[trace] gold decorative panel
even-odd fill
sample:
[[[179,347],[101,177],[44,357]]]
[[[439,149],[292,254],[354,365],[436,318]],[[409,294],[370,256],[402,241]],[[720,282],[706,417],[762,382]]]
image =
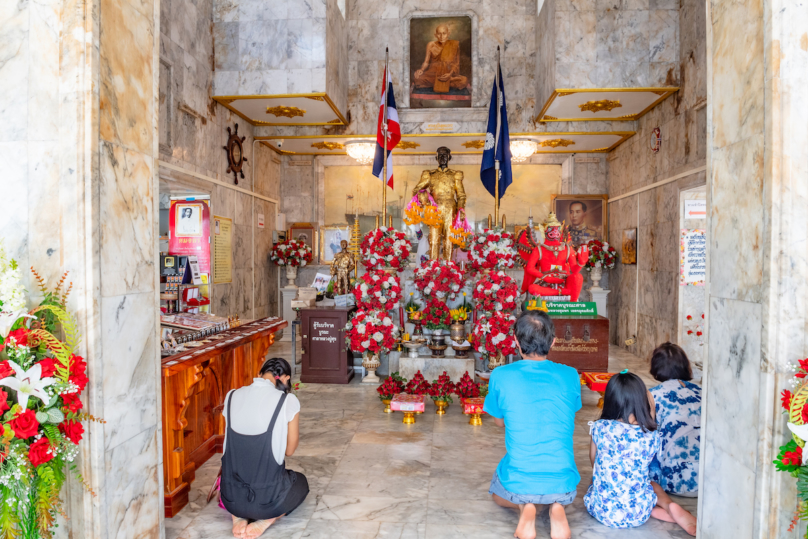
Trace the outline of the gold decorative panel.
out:
[[[619,100],[610,100],[606,99],[606,100],[589,101],[583,104],[579,105],[581,112],[588,111],[595,113],[603,111],[610,111],[616,108],[622,107]]]
[[[463,146],[469,149],[473,148],[476,149],[480,149],[484,148],[485,142],[484,140],[474,140],[470,141],[467,141],[462,143],[462,147]]]
[[[557,148],[558,147],[567,147],[576,143],[571,140],[558,138],[560,139],[553,139],[545,140],[540,142],[540,146],[545,147]]]
[[[312,100],[323,102],[325,101],[324,97],[320,96],[303,96],[306,98]]]
[[[345,148],[343,144],[336,142],[330,142],[325,141],[321,142],[311,143],[311,147],[319,149],[336,150],[340,150]]]
[[[306,110],[297,107],[291,106],[276,106],[272,107],[266,107],[266,113],[273,115],[277,117],[284,117],[288,118],[301,117],[305,116]]]
[[[414,149],[420,147],[420,144],[415,142],[405,140],[401,140],[396,146],[395,149],[405,150],[410,149]]]
[[[535,118],[535,122],[618,121],[635,121],[678,90],[676,87],[650,87],[648,88],[567,88],[554,90]]]

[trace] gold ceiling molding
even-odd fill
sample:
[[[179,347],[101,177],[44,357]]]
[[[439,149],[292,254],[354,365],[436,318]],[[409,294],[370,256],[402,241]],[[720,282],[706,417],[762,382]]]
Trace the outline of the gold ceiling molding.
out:
[[[643,87],[639,88],[605,88],[555,89],[533,121],[537,122],[569,122],[592,121],[632,121],[641,117],[678,90],[678,87]],[[554,100],[558,97],[566,97],[578,93],[597,93],[600,92],[650,92],[660,97],[643,110],[635,114],[616,117],[588,118],[579,117],[575,118],[560,118],[546,114]]]
[[[609,151],[609,148],[607,147],[602,147],[604,148],[598,148],[591,151],[593,152],[604,152]]]
[[[405,150],[418,148],[421,144],[414,142],[405,140],[401,140],[395,147],[395,149]]]
[[[576,92],[572,91],[561,91],[557,93],[559,97],[563,97],[571,95]]]
[[[302,117],[306,114],[306,110],[297,107],[291,106],[276,106],[272,107],[266,107],[266,113],[279,117],[293,118],[296,117]]]
[[[484,140],[473,140],[471,141],[467,141],[462,143],[461,145],[469,149],[473,148],[476,149],[480,149],[484,148],[485,142]]]
[[[318,101],[323,102],[326,100],[321,96],[303,96],[308,99]]]
[[[298,127],[309,126],[336,125],[347,125],[348,121],[325,92],[313,92],[315,93],[297,94],[251,95],[239,96],[235,95],[213,96],[212,99],[254,126],[294,126]],[[235,102],[259,99],[271,102],[283,99],[288,107],[288,99],[301,99],[303,98],[326,103],[337,118],[329,121],[322,120],[311,122],[284,120],[284,118],[292,119],[296,116],[276,116],[277,120],[267,120],[262,117],[251,117],[238,108],[243,104]],[[311,117],[312,110],[299,109],[306,113]],[[267,107],[268,110],[276,107]],[[321,112],[315,116],[320,116]]]
[[[311,146],[312,147],[319,149],[335,150],[340,149],[345,149],[344,144],[336,142],[331,142],[323,141],[321,142],[312,143]]]
[[[557,118],[549,115],[545,115],[544,118],[545,120],[552,121],[556,121],[559,119]]]
[[[560,139],[551,139],[542,141],[538,144],[543,147],[547,147],[556,148],[560,146],[563,147],[567,147],[576,143],[571,140],[558,138]]]
[[[327,122],[327,124],[334,125],[339,125],[343,124],[343,121],[338,118],[337,118]]]
[[[580,108],[581,112],[588,111],[595,113],[603,111],[610,111],[616,108],[620,108],[623,106],[619,100],[593,100],[577,106]]]

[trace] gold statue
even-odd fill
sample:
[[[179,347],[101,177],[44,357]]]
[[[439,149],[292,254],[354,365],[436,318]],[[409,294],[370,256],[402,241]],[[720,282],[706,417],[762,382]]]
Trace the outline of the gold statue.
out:
[[[413,190],[413,195],[417,194],[422,207],[429,204],[428,193],[435,200],[440,218],[440,224],[436,226],[430,226],[429,237],[428,235],[430,259],[435,260],[442,258],[446,260],[452,260],[453,245],[450,239],[450,231],[456,217],[459,212],[461,219],[465,219],[465,208],[466,196],[463,185],[463,172],[449,169],[448,164],[451,159],[451,150],[446,147],[439,147],[436,153],[436,159],[440,165],[438,169],[423,171],[420,181]]]
[[[348,244],[347,240],[341,240],[340,245],[341,251],[335,255],[332,263],[330,272],[332,277],[336,276],[336,280],[334,284],[334,295],[343,295],[350,292],[350,273],[355,267],[354,257],[352,253],[348,252],[347,248]]]

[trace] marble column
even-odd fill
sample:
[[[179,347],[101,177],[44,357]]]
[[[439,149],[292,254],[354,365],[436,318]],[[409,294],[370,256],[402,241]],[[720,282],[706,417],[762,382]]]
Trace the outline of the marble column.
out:
[[[803,157],[808,141],[808,110],[802,99],[808,78],[808,5],[788,0],[723,0],[708,2],[708,144],[709,258],[708,355],[705,364],[699,516],[700,537],[704,539],[797,537],[798,532],[787,532],[796,504],[795,479],[775,471],[771,461],[787,438],[786,419],[780,412],[778,395],[791,375],[785,364],[807,356],[806,332],[808,288],[808,213],[808,164]]]

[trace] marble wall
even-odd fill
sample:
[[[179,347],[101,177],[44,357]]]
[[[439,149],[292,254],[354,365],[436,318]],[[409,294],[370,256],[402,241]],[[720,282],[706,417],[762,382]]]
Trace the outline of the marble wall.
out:
[[[706,183],[706,173],[702,171],[684,176],[677,180],[613,202],[609,208],[609,227],[610,243],[620,250],[623,230],[637,228],[637,265],[618,264],[611,274],[612,292],[609,297],[611,341],[642,357],[648,356],[655,346],[666,341],[678,341],[679,191]],[[698,0],[683,0],[677,18],[682,21],[680,38],[678,71],[683,74],[678,92],[637,121],[637,134],[608,155],[608,193],[612,199],[655,183],[706,166],[706,78],[707,66],[704,4]],[[649,138],[654,127],[660,127],[662,140],[659,152],[653,153],[649,147]],[[624,341],[635,334],[637,338],[635,345],[627,346]]]

